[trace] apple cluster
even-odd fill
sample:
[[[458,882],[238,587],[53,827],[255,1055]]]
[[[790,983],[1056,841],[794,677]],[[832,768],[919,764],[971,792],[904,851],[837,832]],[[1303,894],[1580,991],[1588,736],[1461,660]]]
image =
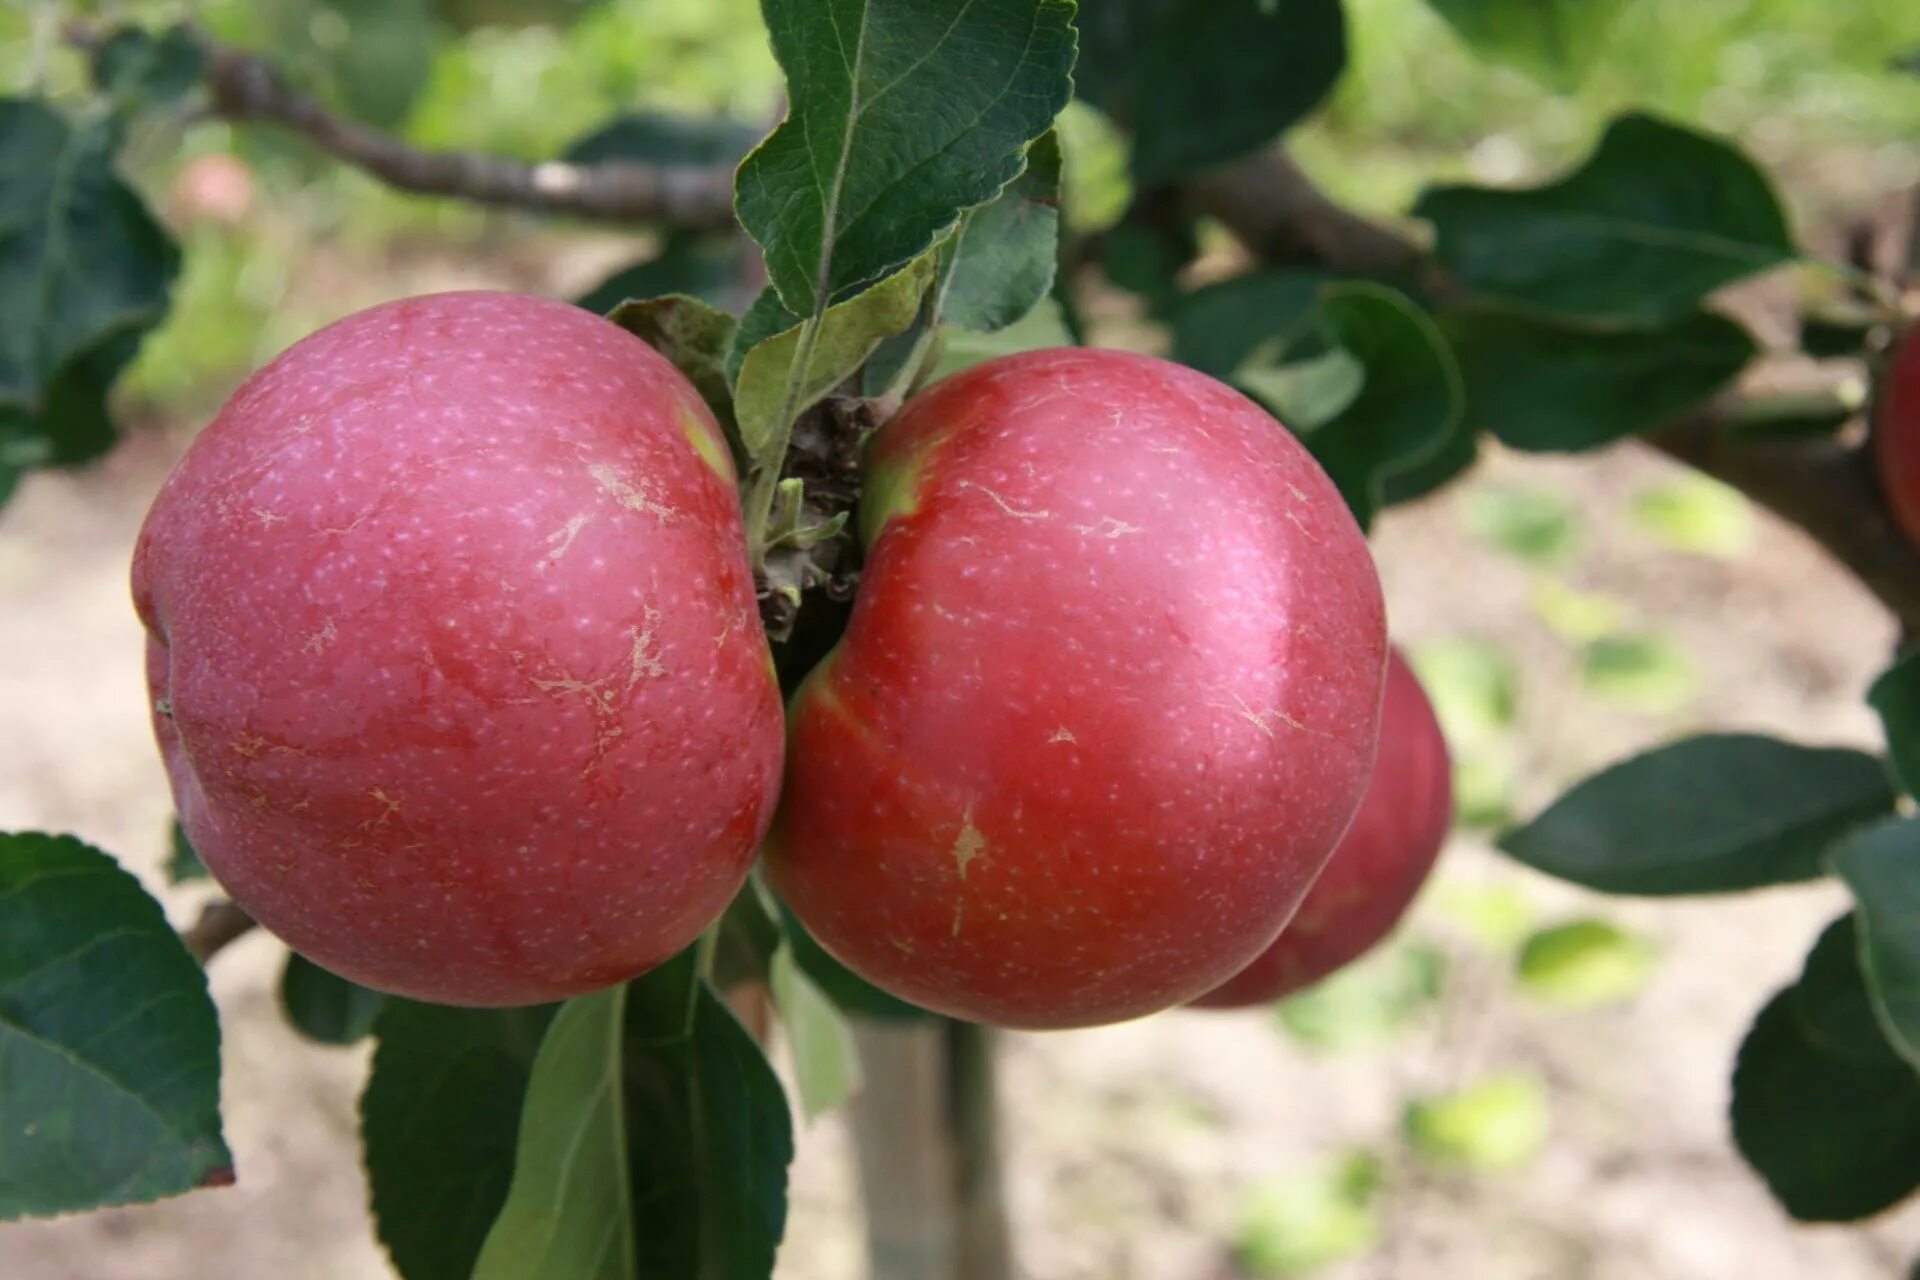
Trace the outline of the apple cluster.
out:
[[[146,629],[155,730],[187,835],[236,902],[317,964],[378,990],[456,1005],[554,1001],[631,977],[673,956],[715,921],[761,856],[769,882],[831,955],[885,991],[953,1016],[1015,1027],[1084,1027],[1184,1004],[1270,1000],[1346,964],[1390,930],[1431,868],[1451,818],[1447,749],[1415,676],[1388,648],[1380,586],[1366,543],[1335,487],[1294,437],[1240,393],[1189,369],[1150,357],[1087,349],[1036,351],[979,364],[918,394],[869,442],[860,523],[866,566],[847,632],[784,707],[757,607],[730,445],[699,393],[668,360],[617,326],[559,302],[465,292],[408,299],[359,312],[301,341],[243,385],[168,477],[138,538],[132,588]]]

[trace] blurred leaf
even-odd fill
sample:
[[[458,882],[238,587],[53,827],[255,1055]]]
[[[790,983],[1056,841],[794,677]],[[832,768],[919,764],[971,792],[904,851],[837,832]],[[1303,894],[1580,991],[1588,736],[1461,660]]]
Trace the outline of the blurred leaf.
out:
[[[1885,327],[1885,319],[1870,309],[1862,307],[1857,314],[1806,314],[1801,317],[1800,346],[1805,353],[1816,358],[1859,358],[1867,354],[1876,334]]]
[[[733,400],[726,373],[726,360],[735,340],[737,326],[733,316],[683,292],[616,303],[607,318],[643,340],[670,360],[693,384],[721,424],[733,423]]]
[[[1899,660],[1876,680],[1869,693],[1869,700],[1882,721],[1894,764],[1909,794],[1920,794],[1920,648],[1907,650]]]
[[[680,232],[670,233],[658,253],[644,260],[619,269],[574,300],[576,305],[600,315],[607,315],[624,302],[676,295],[690,296],[723,311],[739,270],[733,244],[728,237]]]
[[[1432,947],[1414,944],[1387,947],[1341,969],[1314,986],[1275,1005],[1275,1013],[1281,1026],[1295,1039],[1322,1050],[1341,1051],[1385,1043],[1395,1037],[1417,1014],[1439,1001],[1445,970],[1444,956]]]
[[[1605,39],[1630,0],[1428,0],[1429,4],[1484,58],[1517,68],[1545,84],[1564,91],[1576,88],[1605,46]]]
[[[1736,1144],[1788,1213],[1803,1221],[1852,1221],[1892,1206],[1920,1186],[1920,1077],[1887,1044],[1870,1018],[1831,1016],[1833,1008],[1857,1009],[1866,1002],[1851,916],[1844,916],[1823,932],[1798,983],[1780,992],[1761,1010],[1743,1041],[1733,1073],[1731,1119]]]
[[[1469,748],[1454,752],[1453,784],[1455,797],[1455,821],[1462,828],[1472,830],[1490,830],[1503,827],[1512,821],[1514,770],[1507,752]]]
[[[1532,584],[1529,594],[1529,605],[1545,626],[1561,638],[1575,643],[1586,644],[1616,630],[1620,625],[1624,611],[1620,602],[1609,595],[1575,590],[1556,578],[1542,576]]]
[[[620,162],[671,167],[709,167],[737,165],[759,139],[759,131],[751,125],[724,117],[697,117],[644,112],[617,116],[569,145],[561,158],[576,165]]]
[[[900,0],[763,0],[762,9],[775,52],[786,74],[790,104],[787,119],[745,159],[736,177],[738,218],[765,252],[769,275],[783,302],[797,316],[817,315],[832,299],[916,258],[951,229],[963,211],[991,199],[1021,171],[1026,146],[1046,131],[1069,97],[1074,56],[1073,5],[1066,0],[981,0],[956,8]]]
[[[119,27],[93,52],[91,69],[95,85],[123,110],[145,110],[170,106],[200,86],[208,70],[205,52],[188,27],[177,25],[157,34],[137,27]]]
[[[783,902],[780,910],[788,941],[797,964],[840,1009],[851,1015],[885,1021],[930,1019],[938,1015],[896,997],[873,986],[838,962],[815,941]]]
[[[1050,130],[1028,148],[1026,168],[995,199],[964,214],[957,231],[942,244],[939,258],[940,284],[935,310],[939,320],[986,334],[1007,327],[1029,313],[1048,293],[1054,279],[1059,243],[1059,190],[1061,157],[1057,137]]]
[[[1084,6],[1080,15],[1082,50],[1075,76],[1077,91],[1131,129],[1134,135],[1133,170],[1142,185],[1163,183],[1257,149],[1311,112],[1329,93],[1346,63],[1346,30],[1339,0],[1106,0]]]
[[[1318,273],[1294,271],[1261,271],[1238,276],[1201,288],[1186,296],[1172,315],[1172,358],[1217,378],[1227,379],[1247,364],[1264,345],[1278,341],[1282,346],[1309,328],[1328,277]]]
[[[577,1280],[629,1280],[637,1273],[634,1224],[629,1211],[627,1132],[624,1115],[621,1045],[626,986],[617,986],[567,1001],[547,1028],[526,1086],[514,1170],[507,1198],[484,1240],[472,1280],[521,1280],[525,1277],[554,1276]]]
[[[1892,1047],[1916,1067],[1920,1067],[1920,819],[1907,818],[1867,829],[1844,840],[1833,853],[1834,868],[1853,892],[1860,940],[1860,959],[1879,1022]]]
[[[1318,429],[1351,407],[1366,385],[1366,366],[1344,349],[1336,348],[1321,354],[1276,367],[1244,371],[1236,379],[1248,392],[1283,415],[1291,428],[1304,433]]]
[[[376,1021],[377,1048],[360,1108],[365,1165],[378,1235],[404,1280],[470,1280],[483,1242],[508,1193],[515,1157],[522,1102],[541,1038],[558,1005],[508,1009],[463,1009],[389,998]]]
[[[77,127],[37,102],[0,99],[0,170],[9,176],[0,186],[0,297],[9,301],[0,311],[0,491],[10,487],[15,474],[32,466],[82,463],[104,452],[115,436],[104,402],[108,387],[131,359],[142,337],[165,315],[170,285],[179,269],[178,251],[111,166],[118,135],[105,117]]]
[[[1468,637],[1454,637],[1420,642],[1412,648],[1412,663],[1429,697],[1449,742],[1461,746],[1483,743],[1503,734],[1514,725],[1518,699],[1518,670],[1503,650],[1492,643]]]
[[[1552,313],[1652,324],[1681,317],[1721,285],[1790,260],[1796,253],[1781,209],[1764,175],[1733,145],[1650,116],[1632,113],[1615,119],[1585,165],[1557,183],[1525,190],[1446,187],[1428,189],[1414,212],[1436,225],[1438,259],[1468,290]]]
[[[1688,472],[1666,483],[1642,490],[1633,500],[1629,509],[1634,525],[1642,533],[1672,550],[1710,556],[1731,557],[1744,553],[1752,544],[1755,528],[1751,503],[1736,490],[1699,473]]]
[[[1052,297],[1044,300],[1023,319],[991,335],[983,335],[956,329],[943,330],[940,352],[934,373],[936,379],[997,356],[1042,348],[1074,345],[1074,338],[1065,325],[1060,306]]]
[[[1382,506],[1389,507],[1418,500],[1431,494],[1468,472],[1478,461],[1479,448],[1478,431],[1464,413],[1439,445],[1425,456],[1396,466],[1381,478],[1380,493]]]
[[[771,986],[775,1006],[788,1039],[803,1109],[810,1120],[835,1108],[857,1092],[861,1082],[860,1061],[850,1028],[836,1006],[797,963],[791,944],[783,941],[772,955]]]
[[[1354,1151],[1309,1171],[1264,1179],[1248,1190],[1241,1210],[1234,1251],[1244,1272],[1257,1277],[1289,1277],[1306,1275],[1334,1263],[1366,1254],[1380,1241],[1380,1226],[1374,1208],[1382,1175],[1380,1158],[1366,1151]]]
[[[318,78],[323,95],[332,98],[352,117],[383,128],[395,127],[405,118],[428,77],[442,36],[430,0],[262,0],[255,11],[266,24],[266,45],[308,78]]]
[[[209,872],[190,842],[181,824],[176,820],[171,824],[169,857],[165,865],[166,878],[170,884],[178,884],[208,877]]]
[[[1582,451],[1670,423],[1725,388],[1758,351],[1746,329],[1718,314],[1697,311],[1652,329],[1592,329],[1545,317],[1482,308],[1451,313],[1441,323],[1463,370],[1469,420],[1513,448],[1531,451]]]
[[[1577,1009],[1623,1002],[1640,993],[1651,975],[1656,959],[1653,948],[1643,939],[1603,920],[1585,919],[1535,932],[1525,940],[1517,959],[1517,977],[1524,993],[1548,1003]]]
[[[1502,837],[1499,847],[1522,863],[1553,876],[1605,892],[1654,895],[1716,893],[1810,880],[1825,874],[1825,854],[1833,839],[1892,810],[1894,797],[1880,760],[1850,749],[1808,747],[1754,735],[1703,735],[1687,738],[1617,764],[1575,785],[1533,822]]]
[[[289,1022],[306,1037],[322,1044],[341,1045],[353,1044],[371,1034],[387,997],[383,993],[362,987],[324,969],[296,953],[289,953],[280,984],[280,1003]]]
[[[1544,1145],[1550,1130],[1549,1102],[1545,1086],[1532,1074],[1513,1071],[1492,1075],[1477,1084],[1408,1103],[1404,1118],[1405,1131],[1416,1153],[1436,1165],[1476,1172],[1496,1172],[1515,1169],[1531,1161]]]
[[[857,295],[827,309],[815,326],[811,342],[807,341],[808,324],[797,323],[749,346],[749,325],[759,319],[750,310],[735,338],[735,350],[744,350],[734,391],[733,408],[747,455],[754,460],[777,439],[779,429],[817,402],[857,370],[886,337],[912,325],[933,275],[934,255],[927,254]]]
[[[1442,879],[1431,899],[1440,915],[1481,947],[1502,954],[1516,947],[1532,928],[1537,912],[1522,886],[1508,880],[1466,881],[1448,877]]]
[[[232,1157],[224,1141],[219,1110],[219,1030],[203,973],[170,928],[158,903],[107,855],[70,836],[0,832],[0,1136],[0,1220],[143,1202],[232,1181]]]
[[[1075,235],[1090,235],[1111,228],[1123,216],[1134,194],[1128,171],[1128,142],[1109,117],[1085,101],[1075,99],[1063,110],[1056,123],[1062,154],[1062,216],[1068,230]]]
[[[1698,680],[1694,663],[1674,641],[1658,634],[1618,634],[1600,637],[1587,645],[1582,655],[1581,677],[1585,689],[1594,696],[1621,706],[1645,712],[1669,712],[1685,704],[1697,692]]]
[[[757,874],[735,896],[718,923],[709,973],[711,984],[724,996],[740,985],[756,983],[770,986],[774,953],[784,944],[784,931],[778,914],[771,906],[771,893],[760,886]]]
[[[1546,565],[1563,563],[1571,556],[1578,542],[1577,519],[1569,504],[1548,491],[1507,485],[1489,485],[1472,491],[1464,506],[1464,518],[1470,530],[1485,541],[1528,563]]]

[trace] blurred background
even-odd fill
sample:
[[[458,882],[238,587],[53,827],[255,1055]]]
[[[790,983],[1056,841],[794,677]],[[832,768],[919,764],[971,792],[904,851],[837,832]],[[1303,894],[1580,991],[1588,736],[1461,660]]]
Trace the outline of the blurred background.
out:
[[[1792,1226],[1732,1150],[1724,1114],[1731,1057],[1750,1018],[1844,903],[1832,886],[1666,905],[1599,898],[1532,874],[1490,852],[1490,836],[1595,767],[1689,729],[1754,729],[1878,748],[1879,732],[1860,696],[1895,642],[1882,611],[1807,544],[1729,492],[1627,445],[1578,462],[1507,455],[1493,445],[1465,481],[1380,519],[1374,539],[1395,628],[1436,701],[1456,755],[1461,824],[1435,878],[1397,939],[1358,967],[1270,1011],[1168,1014],[1100,1031],[1005,1038],[1004,1079],[1011,1207],[1021,1259],[1035,1280],[1210,1280],[1239,1276],[1857,1280],[1897,1275],[1920,1243],[1920,1208],[1847,1229]],[[0,519],[0,828],[70,830],[120,855],[186,921],[209,890],[164,884],[169,800],[146,723],[140,637],[124,585],[134,530],[169,463],[248,371],[320,324],[394,295],[496,286],[573,298],[661,247],[658,238],[397,194],[272,130],[177,119],[143,124],[125,168],[187,249],[174,308],[122,386],[129,441],[87,472],[30,474]],[[1708,0],[1631,6],[1583,89],[1565,96],[1472,57],[1421,0],[1348,0],[1353,59],[1330,108],[1289,137],[1294,156],[1343,201],[1393,216],[1432,180],[1534,181],[1585,154],[1609,115],[1636,104],[1737,136],[1776,177],[1807,241],[1838,254],[1857,227],[1886,225],[1920,179],[1920,77],[1888,70],[1920,52],[1920,7],[1911,0]],[[211,0],[99,6],[117,20],[195,19],[225,42],[265,52],[339,110],[427,145],[545,159],[619,112],[645,107],[771,124],[779,80],[752,0]],[[353,1112],[368,1053],[301,1041],[274,1008],[279,946],[256,933],[211,967],[227,1048],[224,1096],[239,1185],[162,1205],[0,1228],[0,1276],[8,1280],[369,1279],[389,1274],[366,1217]],[[857,1199],[843,1124],[831,1115],[802,1129],[782,1278],[832,1280],[862,1273]],[[1096,112],[1076,105],[1066,119],[1068,223],[1090,233],[1117,219],[1129,198],[1120,144]],[[50,6],[0,9],[0,91],[83,85],[81,59],[61,46]],[[1152,350],[1162,342],[1131,297],[1092,277],[1077,280],[1100,342]],[[1779,282],[1745,289],[1739,309],[1765,338]]]

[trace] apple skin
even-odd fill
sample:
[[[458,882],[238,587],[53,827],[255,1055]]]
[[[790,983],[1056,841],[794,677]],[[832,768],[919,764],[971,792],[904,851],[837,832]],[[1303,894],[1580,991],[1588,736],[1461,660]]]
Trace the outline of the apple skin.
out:
[[[1892,511],[1910,540],[1920,548],[1920,323],[1907,330],[1893,358],[1886,383],[1881,391],[1875,436],[1876,460],[1882,487]]]
[[[823,947],[867,981],[910,1002],[964,1019],[1023,1028],[1090,1026],[1139,1016],[1192,999],[1241,969],[1276,937],[1350,821],[1372,764],[1386,652],[1380,586],[1364,539],[1330,481],[1289,433],[1251,401],[1205,375],[1150,357],[1098,350],[1049,350],[996,359],[950,377],[917,396],[873,441],[861,514],[869,555],[847,634],[796,693],[789,712],[788,786],[765,854],[772,883]]]
[[[576,307],[512,294],[448,293],[374,306],[307,337],[249,380],[192,446],[161,489],[140,535],[132,571],[135,602],[146,629],[155,728],[184,827],[209,868],[240,906],[313,961],[370,988],[448,1004],[507,1005],[555,1000],[626,979],[667,959],[696,937],[741,886],[778,794],[783,713],[755,603],[731,461],[719,430],[692,385],[642,341]]]
[[[1279,938],[1248,967],[1215,990],[1192,1002],[1198,1008],[1233,1008],[1270,1002],[1312,985],[1369,951],[1395,927],[1428,877],[1451,828],[1453,809],[1450,754],[1435,713],[1415,674],[1396,650],[1390,654],[1380,725],[1379,746],[1368,787],[1352,823],[1322,873]]]

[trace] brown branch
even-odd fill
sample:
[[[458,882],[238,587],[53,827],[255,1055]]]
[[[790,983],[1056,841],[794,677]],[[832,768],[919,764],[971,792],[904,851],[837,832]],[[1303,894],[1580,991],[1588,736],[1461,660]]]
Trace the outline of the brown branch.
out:
[[[1645,437],[1649,446],[1726,483],[1804,531],[1851,572],[1899,619],[1908,635],[1920,635],[1920,555],[1895,522],[1879,490],[1867,450],[1832,437],[1775,441],[1738,437],[1735,428],[1750,406],[1731,396],[1681,422]],[[1439,269],[1411,239],[1334,203],[1284,154],[1272,150],[1212,171],[1188,187],[1190,199],[1227,225],[1259,259],[1278,263],[1308,262],[1344,274],[1414,276],[1430,287],[1441,280]]]
[[[416,193],[456,197],[484,204],[618,222],[653,222],[691,229],[721,229],[733,226],[733,166],[680,166],[609,162],[586,165],[555,161],[532,164],[479,152],[414,148],[394,136],[330,113],[317,99],[293,86],[273,63],[258,55],[201,38],[208,60],[208,88],[214,115],[232,122],[259,122],[281,126],[301,136],[332,157],[367,172],[395,188]],[[86,50],[97,49],[110,33],[74,26],[65,33],[69,43]]]
[[[232,902],[223,900],[206,904],[195,923],[180,935],[190,954],[203,965],[216,953],[254,928],[254,919]]]

